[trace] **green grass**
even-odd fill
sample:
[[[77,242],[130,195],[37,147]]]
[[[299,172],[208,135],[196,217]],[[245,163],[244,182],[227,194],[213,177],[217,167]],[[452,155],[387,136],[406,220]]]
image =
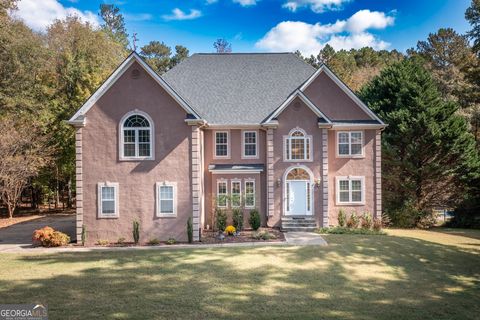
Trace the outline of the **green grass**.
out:
[[[252,319],[256,318],[319,319],[477,319],[480,312],[480,239],[438,232],[409,230],[388,230],[393,236],[344,235],[324,235],[330,246],[191,249],[151,250],[82,253],[78,252],[42,255],[0,254],[0,303],[48,303],[50,319],[176,319],[210,319],[221,318]]]

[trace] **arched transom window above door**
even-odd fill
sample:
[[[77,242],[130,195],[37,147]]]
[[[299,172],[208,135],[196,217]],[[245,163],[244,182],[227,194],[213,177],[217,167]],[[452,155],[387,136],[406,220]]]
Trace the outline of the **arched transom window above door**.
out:
[[[284,161],[300,162],[303,161],[312,161],[312,136],[307,134],[303,129],[297,127],[291,130],[288,136],[284,136]]]
[[[152,160],[154,152],[153,143],[153,138],[154,134],[153,127],[153,121],[145,112],[135,111],[125,115],[120,123],[120,160]]]
[[[290,170],[286,178],[288,180],[310,180],[310,176],[307,171],[301,168],[297,168]]]

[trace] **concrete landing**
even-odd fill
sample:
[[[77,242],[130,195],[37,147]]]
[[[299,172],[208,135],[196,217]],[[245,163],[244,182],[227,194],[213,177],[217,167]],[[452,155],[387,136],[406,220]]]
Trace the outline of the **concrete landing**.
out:
[[[296,245],[328,245],[328,244],[319,234],[311,232],[287,232],[284,234],[287,244]]]

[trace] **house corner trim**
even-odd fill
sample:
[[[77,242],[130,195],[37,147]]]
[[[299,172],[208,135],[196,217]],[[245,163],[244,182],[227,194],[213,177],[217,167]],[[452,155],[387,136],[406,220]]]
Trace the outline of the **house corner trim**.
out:
[[[81,241],[82,236],[83,222],[83,173],[82,150],[82,139],[83,127],[77,127],[75,135],[75,152],[76,182],[76,238],[77,242]]]
[[[328,227],[329,223],[328,189],[328,129],[322,129],[322,190],[322,227]]]
[[[200,185],[201,181],[200,160],[200,130],[198,126],[192,126],[191,148],[192,178],[192,201],[193,209],[192,211],[193,215],[192,219],[193,229],[193,241],[200,241],[200,208],[201,190]]]
[[[266,136],[267,142],[267,196],[268,216],[274,216],[274,147],[273,140],[274,136],[272,128],[268,128],[267,131],[267,138]]]
[[[381,130],[378,130],[376,134],[375,141],[375,217],[381,219],[382,211],[382,197],[381,174]]]

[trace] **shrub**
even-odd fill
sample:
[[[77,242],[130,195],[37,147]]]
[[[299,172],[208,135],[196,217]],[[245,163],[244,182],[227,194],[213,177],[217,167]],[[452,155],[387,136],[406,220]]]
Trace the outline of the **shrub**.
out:
[[[222,231],[226,228],[227,220],[227,216],[225,210],[222,209],[217,207],[215,210],[216,220],[216,227],[218,231]]]
[[[135,244],[137,245],[139,243],[139,239],[140,235],[139,236],[140,230],[140,225],[138,221],[136,220],[134,220],[133,223],[133,239]]]
[[[45,227],[34,231],[32,238],[34,244],[39,245],[46,247],[55,247],[68,245],[70,242],[70,237],[62,232],[56,231],[52,228],[47,226]]]
[[[234,226],[230,225],[225,228],[225,233],[228,235],[232,235],[236,232],[236,228]]]
[[[349,234],[368,235],[385,235],[386,233],[382,231],[377,230],[363,229],[354,229],[343,227],[334,227],[330,228],[321,228],[317,230],[318,233],[323,234]]]
[[[158,245],[160,244],[160,240],[156,238],[152,238],[154,239],[150,239],[148,242],[148,245]]]
[[[81,242],[83,247],[85,245],[87,238],[87,233],[86,226],[84,225],[82,225]]]
[[[172,237],[170,237],[166,242],[167,245],[171,245],[176,244],[176,239]]]
[[[372,226],[372,218],[369,212],[365,212],[361,218],[361,228],[364,229],[370,229]]]
[[[126,239],[124,238],[126,237],[120,237],[117,241],[118,244],[124,244]]]
[[[358,227],[359,223],[359,219],[355,211],[352,211],[352,212],[349,218],[346,223],[346,226],[349,228],[354,228],[354,229]]]
[[[187,221],[187,231],[188,243],[192,243],[193,241],[193,228],[192,217],[189,217]]]
[[[433,210],[421,210],[417,209],[413,203],[408,202],[401,205],[397,208],[389,210],[387,213],[391,220],[391,224],[397,227],[404,228],[413,228],[417,227],[422,228],[427,228],[435,224],[435,218]]]
[[[261,222],[260,215],[257,209],[254,209],[250,211],[249,223],[251,228],[256,231],[257,230],[259,229]]]
[[[111,243],[107,240],[103,239],[98,239],[100,240],[97,240],[96,244],[102,246],[110,245],[108,244]]]
[[[276,236],[268,231],[269,230],[264,230],[262,231],[261,231],[253,233],[252,238],[256,239],[257,240],[267,240],[276,239]]]
[[[382,220],[378,218],[374,218],[373,221],[373,230],[376,231],[380,231],[382,228]]]
[[[344,227],[346,223],[346,214],[344,210],[342,209],[339,210],[338,219],[338,224],[340,227]]]
[[[235,230],[241,231],[243,228],[243,218],[244,220],[243,214],[243,210],[239,208],[235,208],[232,210],[232,214],[233,226],[237,229]]]

